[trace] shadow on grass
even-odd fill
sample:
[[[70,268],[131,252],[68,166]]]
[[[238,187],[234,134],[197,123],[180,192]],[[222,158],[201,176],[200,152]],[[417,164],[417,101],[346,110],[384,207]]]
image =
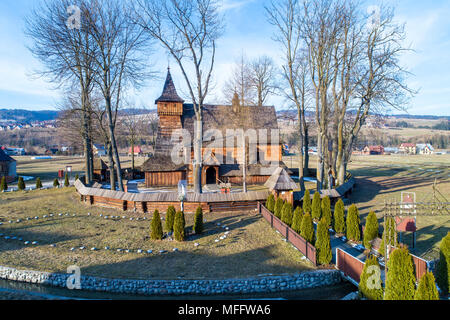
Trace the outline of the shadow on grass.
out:
[[[19,250],[23,248],[29,248],[42,247],[47,246],[53,244],[58,245],[58,243],[80,239],[84,239],[85,237],[73,235],[62,235],[58,233],[25,231],[23,230],[17,230],[7,229],[9,230],[0,229],[0,233],[3,234],[0,238],[0,253],[11,251]],[[5,239],[4,236],[15,237],[18,239]],[[37,241],[36,246],[31,243],[35,241]],[[29,241],[28,245],[25,244],[25,241]],[[22,237],[21,241],[17,240]]]
[[[217,255],[204,253],[202,249],[198,249],[190,252],[170,252],[163,254],[156,254],[122,262],[84,267],[81,270],[83,275],[89,275],[106,278],[153,279],[165,279],[170,280],[181,279],[185,280],[190,279],[217,279],[240,278],[252,277],[263,274],[272,274],[276,275],[297,273],[309,270],[309,267],[299,268],[273,263],[274,253],[274,246],[270,245],[265,247],[221,256]]]

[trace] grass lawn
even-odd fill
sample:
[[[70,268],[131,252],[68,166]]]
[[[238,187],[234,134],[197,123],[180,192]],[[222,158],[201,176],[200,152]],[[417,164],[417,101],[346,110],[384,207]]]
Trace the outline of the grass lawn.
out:
[[[32,156],[14,156],[14,159],[17,160],[17,172],[18,176],[28,176],[36,178],[39,177],[43,181],[51,181],[58,177],[58,170],[65,170],[67,166],[72,166],[72,179],[76,174],[83,175],[84,173],[84,157],[53,156],[51,160],[32,160]],[[123,169],[131,168],[131,157],[121,157],[121,164]],[[142,165],[147,158],[143,157],[135,157],[135,167]],[[34,179],[27,182],[27,186],[34,186],[36,180]],[[108,163],[106,156],[103,160]]]
[[[109,209],[90,207],[81,204],[73,188],[64,189],[9,193],[0,194],[0,233],[4,234],[0,239],[0,265],[26,269],[65,273],[68,266],[75,265],[81,267],[82,274],[113,278],[154,279],[212,279],[245,277],[271,273],[272,274],[294,273],[314,268],[311,264],[301,259],[302,255],[276,233],[263,218],[254,215],[206,214],[205,234],[201,236],[191,236],[186,242],[180,243],[168,240],[156,241],[149,240],[150,220],[151,216],[147,215],[147,220],[130,221],[131,214]],[[215,240],[224,235],[225,230],[217,222],[230,228],[230,233],[227,238],[216,243]],[[193,215],[186,215],[187,229],[191,230],[193,222]],[[106,219],[99,214],[114,216],[127,216],[126,219]],[[137,249],[153,250],[153,254],[137,254]],[[23,240],[5,240],[4,236],[23,238]],[[117,249],[131,249],[131,253],[118,253]],[[24,245],[25,241],[38,241],[36,245]],[[101,250],[93,252],[89,251],[93,246]],[[159,250],[166,250],[167,253],[160,254]],[[40,219],[25,220],[36,216]],[[53,217],[42,217],[53,213]],[[178,248],[179,252],[173,252],[173,248]],[[103,250],[107,245],[111,250]],[[201,246],[195,247],[196,242]]]

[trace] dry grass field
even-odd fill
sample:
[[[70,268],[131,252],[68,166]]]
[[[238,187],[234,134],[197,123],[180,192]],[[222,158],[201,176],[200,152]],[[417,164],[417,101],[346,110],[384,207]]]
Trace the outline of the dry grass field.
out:
[[[201,236],[192,236],[182,243],[167,240],[153,241],[148,238],[150,230],[150,215],[146,215],[148,220],[130,221],[131,213],[125,213],[127,218],[106,219],[99,214],[122,217],[124,213],[116,210],[90,207],[81,204],[73,188],[0,194],[0,231],[3,235],[0,239],[0,265],[26,269],[41,270],[51,272],[66,272],[68,265],[80,265],[83,274],[103,277],[145,279],[198,279],[246,277],[269,273],[273,274],[294,273],[314,268],[309,263],[302,259],[302,255],[289,244],[283,241],[279,235],[259,216],[244,214],[206,214],[205,234]],[[228,226],[230,232],[226,239],[214,242],[227,232],[216,223]],[[187,230],[192,230],[193,216],[187,215]],[[137,253],[137,249],[146,250],[153,250],[153,254]],[[22,240],[5,240],[4,236],[22,238]],[[25,218],[38,216],[39,220]],[[24,241],[30,241],[30,245],[25,245]],[[32,245],[32,241],[37,241],[37,245]],[[102,250],[91,251],[95,247]],[[179,252],[174,252],[173,248],[178,248]],[[125,253],[126,248],[133,252]],[[168,251],[161,255],[160,250]],[[195,247],[195,242],[201,245]],[[23,222],[17,223],[18,218]]]
[[[14,156],[14,159],[17,160],[17,174],[20,176],[40,177],[42,181],[51,181],[58,177],[58,170],[65,170],[67,166],[72,166],[72,174],[83,174],[84,166],[84,159],[81,157],[75,157],[55,156],[50,160],[33,160],[31,156]],[[123,169],[131,168],[131,157],[121,157],[121,164]],[[139,166],[143,164],[146,159],[145,157],[135,157],[135,166]],[[35,179],[29,182],[31,186],[35,181]],[[102,159],[107,163],[107,158]]]

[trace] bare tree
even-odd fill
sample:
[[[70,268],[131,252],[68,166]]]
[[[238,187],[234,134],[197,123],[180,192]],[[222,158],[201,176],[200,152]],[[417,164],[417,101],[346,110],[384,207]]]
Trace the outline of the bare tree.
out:
[[[193,103],[196,120],[194,143],[194,170],[193,174],[194,182],[194,192],[199,193],[203,192],[201,183],[203,131],[202,112],[205,100],[210,90],[210,86],[216,55],[216,41],[221,36],[223,27],[218,5],[216,0],[136,0],[135,21],[149,34],[160,43],[175,60],[183,74],[191,98]]]
[[[367,26],[361,36],[361,44],[363,48],[361,52],[361,62],[356,69],[358,71],[357,76],[355,93],[352,98],[352,104],[349,108],[351,112],[349,119],[344,119],[348,127],[344,134],[343,157],[339,164],[338,180],[342,183],[345,178],[348,163],[350,159],[353,146],[361,129],[370,113],[377,113],[381,114],[392,108],[399,110],[406,110],[408,99],[416,93],[404,83],[409,73],[399,62],[400,55],[409,49],[404,47],[405,34],[404,26],[394,22],[394,16],[393,9],[388,7],[380,7],[379,21],[369,24],[362,22]]]
[[[273,59],[268,56],[264,55],[253,59],[250,63],[250,83],[254,90],[256,94],[255,104],[259,106],[263,106],[267,101],[268,97],[276,93],[278,89],[278,85],[276,80],[277,70]]]
[[[93,159],[91,135],[89,133],[89,96],[94,84],[94,68],[93,57],[97,54],[90,32],[90,25],[85,20],[89,7],[84,0],[61,0],[55,1],[45,0],[36,8],[32,12],[26,20],[26,35],[32,40],[32,44],[29,48],[33,55],[44,64],[45,70],[38,72],[42,77],[55,84],[58,88],[62,87],[67,89],[78,88],[80,93],[80,103],[81,111],[80,118],[82,125],[81,133],[84,143],[85,164],[86,172],[86,182],[91,184],[93,175]],[[67,11],[71,8],[79,11],[80,17],[79,26],[73,26],[69,24],[70,16]]]
[[[274,40],[281,44],[283,51],[284,64],[282,68],[283,79],[287,84],[288,89],[284,93],[288,100],[295,104],[297,112],[300,140],[299,163],[299,177],[301,190],[305,190],[304,178],[305,172],[308,168],[308,161],[306,161],[306,168],[305,165],[303,152],[305,144],[305,136],[307,140],[307,130],[305,117],[307,86],[307,75],[308,71],[306,61],[306,56],[302,52],[302,36],[300,22],[298,18],[301,12],[300,2],[296,0],[284,0],[282,1],[273,1],[270,7],[266,8],[269,22],[274,26],[276,30]],[[307,157],[307,150],[305,150],[305,156]]]
[[[388,108],[402,109],[413,92],[404,82],[408,73],[398,62],[400,54],[407,49],[403,48],[404,28],[393,22],[393,10],[381,6],[379,21],[369,24],[366,15],[361,12],[361,2],[350,0],[313,0],[309,1],[293,0],[286,0],[281,3],[275,2],[267,9],[269,20],[277,29],[275,40],[282,44],[285,55],[284,77],[289,85],[288,97],[298,106],[301,131],[307,142],[307,125],[304,114],[305,96],[310,90],[315,106],[315,119],[317,130],[318,159],[317,168],[317,189],[321,190],[324,184],[324,168],[331,168],[340,185],[345,181],[347,166],[356,139],[369,114],[375,112],[381,113]]]
[[[137,87],[150,75],[144,72],[145,66],[143,58],[148,52],[150,42],[140,28],[130,20],[130,8],[114,0],[91,0],[90,13],[88,17],[91,28],[91,35],[98,47],[97,54],[94,61],[96,66],[96,74],[95,81],[104,98],[106,115],[108,123],[110,141],[116,170],[119,189],[123,192],[122,171],[115,133],[117,111],[120,107],[123,95],[127,88],[131,85]]]
[[[242,53],[240,58],[234,63],[231,74],[229,79],[225,82],[223,90],[223,95],[226,101],[231,104],[235,93],[238,93],[240,100],[240,105],[243,106],[250,105],[254,105],[255,97],[255,92],[253,84],[253,80],[251,74],[251,67],[249,62],[244,53]]]

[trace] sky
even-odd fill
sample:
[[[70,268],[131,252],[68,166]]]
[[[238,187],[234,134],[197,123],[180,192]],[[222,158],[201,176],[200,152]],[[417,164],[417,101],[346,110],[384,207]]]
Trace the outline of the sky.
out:
[[[403,55],[400,61],[411,73],[408,82],[409,86],[418,91],[407,107],[409,114],[424,115],[450,116],[450,18],[450,0],[421,1],[417,0],[388,0],[384,2],[395,7],[395,18],[398,22],[406,24],[406,37],[405,44],[415,51]],[[1,0],[0,8],[0,109],[51,110],[57,108],[62,98],[62,93],[44,79],[37,77],[35,72],[42,69],[42,65],[31,54],[27,48],[31,41],[24,36],[24,19],[38,0]],[[255,58],[261,55],[271,56],[277,64],[281,63],[281,52],[272,38],[274,29],[266,20],[265,7],[270,0],[223,0],[222,12],[225,17],[226,31],[218,43],[218,50],[214,75],[214,91],[207,99],[212,102],[223,103],[221,88],[228,77],[233,64],[243,52],[248,58]],[[188,101],[190,100],[185,88],[184,81],[177,67],[164,51],[158,49],[151,57],[153,68],[160,76],[156,79],[149,81],[139,90],[129,95],[134,105],[154,108],[154,102],[161,94],[167,67],[171,66],[172,74],[180,95]],[[280,110],[287,108],[286,102],[278,97],[272,97],[268,103]],[[367,7],[381,3],[377,0],[363,2]]]

